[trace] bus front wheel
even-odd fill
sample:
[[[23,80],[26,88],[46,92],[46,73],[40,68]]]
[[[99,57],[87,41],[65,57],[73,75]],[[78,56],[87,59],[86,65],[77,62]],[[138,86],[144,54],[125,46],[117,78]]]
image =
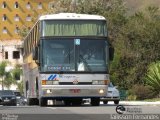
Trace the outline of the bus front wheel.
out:
[[[40,101],[40,106],[43,106],[41,107],[46,106],[47,106],[47,99],[43,98],[41,98]]]
[[[100,98],[91,98],[91,105],[94,106],[99,106],[100,102]]]
[[[39,102],[37,98],[28,98],[27,103],[29,106],[34,105],[38,105]]]

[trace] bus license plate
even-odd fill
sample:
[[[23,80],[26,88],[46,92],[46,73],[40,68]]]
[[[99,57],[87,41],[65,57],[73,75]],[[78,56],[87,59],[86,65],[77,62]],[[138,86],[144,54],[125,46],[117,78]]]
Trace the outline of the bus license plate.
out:
[[[70,92],[73,93],[80,93],[80,89],[70,89]]]

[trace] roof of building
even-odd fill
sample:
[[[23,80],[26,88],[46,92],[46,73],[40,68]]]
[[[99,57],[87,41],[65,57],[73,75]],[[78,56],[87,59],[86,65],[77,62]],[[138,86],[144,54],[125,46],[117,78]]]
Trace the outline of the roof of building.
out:
[[[54,20],[58,19],[56,20],[61,19],[66,19],[64,20],[69,19],[67,20],[71,19],[75,19],[79,20],[77,19],[88,20],[104,20],[106,19],[102,16],[98,15],[93,15],[83,14],[69,13],[60,13],[58,14],[54,14],[44,15],[39,18],[39,20],[45,20],[56,19]]]

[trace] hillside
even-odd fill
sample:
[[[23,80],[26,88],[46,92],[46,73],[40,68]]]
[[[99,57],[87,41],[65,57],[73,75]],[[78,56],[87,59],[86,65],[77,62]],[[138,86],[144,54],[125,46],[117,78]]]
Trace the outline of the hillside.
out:
[[[147,6],[151,6],[151,5],[155,6],[160,7],[160,0],[124,0],[126,4],[129,9],[129,11],[135,12],[133,11],[141,10],[147,7]]]

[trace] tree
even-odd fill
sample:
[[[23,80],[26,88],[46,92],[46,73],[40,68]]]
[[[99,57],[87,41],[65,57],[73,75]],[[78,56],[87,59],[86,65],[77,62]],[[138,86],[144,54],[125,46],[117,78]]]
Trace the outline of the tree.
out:
[[[22,93],[23,93],[23,79],[22,81],[18,81],[20,80],[20,76],[21,76],[23,72],[22,73],[21,65],[17,64],[13,70],[12,71],[13,80],[14,80],[17,86],[19,91]]]
[[[23,93],[23,81],[19,81],[21,82],[17,82],[17,86],[19,91],[21,92],[19,93]]]
[[[25,37],[29,31],[30,30],[26,27],[28,26],[22,26],[19,31],[18,33],[22,38],[26,38]]]
[[[2,61],[0,64],[0,76],[2,80],[1,85],[2,85],[2,89],[3,91],[4,87],[7,87],[8,90],[12,84],[16,84],[16,82],[13,78],[12,73],[11,71],[7,71],[5,70],[7,66],[7,65],[10,63],[6,61]]]
[[[4,82],[3,80],[3,82],[5,87],[7,87],[7,89],[10,89],[10,87],[12,84],[16,84],[16,80],[15,82],[12,76],[11,72],[5,72]]]
[[[4,61],[3,60],[1,64],[0,62],[0,76],[2,80],[1,86],[2,84],[2,89],[3,91],[4,87],[7,87],[9,89],[12,84],[14,84],[18,86],[19,82],[18,84],[17,80],[20,80],[20,76],[22,73],[22,71],[20,67],[22,67],[20,65],[16,65],[14,69],[9,71],[5,71],[5,69],[7,66],[8,62]]]
[[[15,81],[20,80],[20,75],[21,77],[22,73],[21,65],[17,64],[13,70],[12,69],[12,74],[13,78]]]
[[[128,21],[127,22],[121,29],[117,38],[116,45],[115,47],[118,49],[120,57],[120,61],[118,66],[117,67],[113,72],[118,73],[116,81],[121,80],[119,81],[125,80],[125,87],[128,88],[132,87],[133,84],[145,84],[145,82],[144,78],[147,71],[148,67],[151,63],[156,61],[160,59],[160,53],[159,55],[160,49],[160,40],[159,42],[160,36],[160,15],[158,9],[155,7],[148,7],[145,11],[139,12],[137,12],[133,15],[128,17]]]
[[[6,69],[7,63],[8,62],[2,61],[0,64],[0,75],[1,79],[2,91],[4,88],[4,78],[6,74],[5,67]]]

